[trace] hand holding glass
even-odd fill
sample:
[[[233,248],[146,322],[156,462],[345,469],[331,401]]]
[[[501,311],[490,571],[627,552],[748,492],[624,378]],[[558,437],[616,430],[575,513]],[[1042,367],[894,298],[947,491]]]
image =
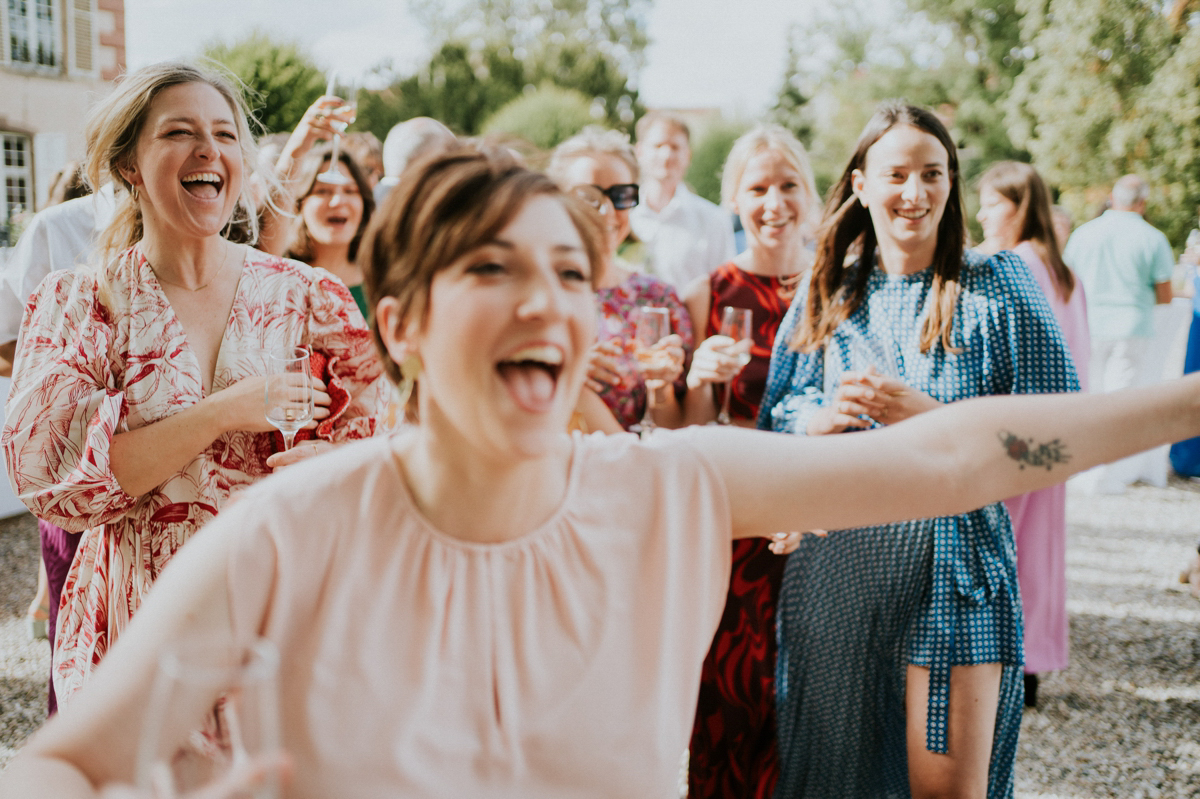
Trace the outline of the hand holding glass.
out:
[[[671,333],[670,318],[668,308],[644,306],[639,309],[636,331],[635,356],[643,373],[665,367],[664,360],[669,361],[671,355],[653,347]],[[643,435],[648,435],[656,426],[652,417],[656,391],[662,387],[663,380],[645,379],[646,397],[646,405],[643,417],[639,425],[633,429]]]
[[[317,181],[333,185],[344,185],[351,182],[352,178],[346,176],[339,169],[340,134],[356,120],[357,92],[353,87],[347,87],[343,91],[350,98],[343,101],[342,105],[335,108],[331,111],[327,121],[334,131],[332,152],[328,168],[316,176]],[[330,71],[325,95],[337,97],[336,72]]]
[[[752,310],[726,306],[722,310],[722,318],[719,334],[730,338],[736,343],[726,352],[737,359],[739,372],[750,362],[753,342]],[[728,425],[732,423],[729,411],[730,399],[733,381],[731,379],[726,385],[721,409],[717,417],[717,424]]]
[[[282,432],[285,451],[292,447],[297,432],[312,420],[314,411],[313,391],[310,367],[310,354],[308,349],[303,347],[290,347],[280,351],[271,352],[269,360],[270,370],[265,391],[266,420]]]

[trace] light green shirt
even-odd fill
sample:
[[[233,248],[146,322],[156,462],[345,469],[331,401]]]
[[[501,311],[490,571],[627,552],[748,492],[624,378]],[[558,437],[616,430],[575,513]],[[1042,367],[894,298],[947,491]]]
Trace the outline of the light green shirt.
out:
[[[1148,338],[1153,335],[1152,310],[1156,302],[1155,285],[1171,280],[1175,259],[1166,236],[1133,211],[1108,210],[1099,217],[1079,227],[1071,236],[1064,252],[1064,259],[1082,281],[1087,299],[1090,332],[1094,340],[1114,340],[1139,337]]]

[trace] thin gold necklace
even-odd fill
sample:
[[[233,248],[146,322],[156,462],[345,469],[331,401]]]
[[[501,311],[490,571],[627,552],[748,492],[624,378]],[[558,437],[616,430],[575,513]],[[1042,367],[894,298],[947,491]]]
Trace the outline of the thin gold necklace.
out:
[[[231,247],[227,247],[225,255],[219,268],[207,282],[200,286],[193,288],[164,278],[155,270],[152,263],[146,258],[147,263],[150,267],[156,278],[159,282],[191,292],[199,292],[211,286],[223,271],[229,259],[230,251]],[[142,254],[144,258],[146,257],[143,250]]]

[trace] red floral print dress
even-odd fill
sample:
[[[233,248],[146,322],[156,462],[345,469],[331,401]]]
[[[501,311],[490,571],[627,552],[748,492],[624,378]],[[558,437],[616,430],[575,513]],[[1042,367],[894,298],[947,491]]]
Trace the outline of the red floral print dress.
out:
[[[778,763],[774,681],[776,655],[775,608],[786,559],[771,552],[767,538],[749,538],[734,541],[730,586],[725,609],[703,668],[689,759],[689,799],[713,797],[747,797],[771,799],[778,776]],[[724,306],[752,309],[753,340],[752,359],[731,384],[730,412],[734,418],[755,420],[765,387],[776,332],[789,306],[791,278],[764,276],[745,272],[729,261],[710,276],[710,311],[704,337],[718,334]],[[719,406],[725,386],[712,386]]]
[[[2,439],[14,491],[35,515],[65,529],[84,533],[65,583],[60,607],[53,674],[60,701],[77,691],[126,625],[166,563],[191,535],[216,515],[230,494],[271,473],[264,461],[273,452],[270,434],[235,431],[221,436],[177,473],[141,497],[126,495],[110,469],[110,446],[113,435],[157,422],[199,402],[205,396],[199,364],[171,307],[147,261],[135,247],[112,262],[103,281],[91,270],[52,273],[39,287],[27,305]],[[248,249],[218,357],[211,392],[216,392],[264,370],[267,350],[300,344],[337,358],[335,372],[353,398],[332,434],[334,442],[371,436],[386,396],[381,367],[360,313],[344,286],[328,272]]]

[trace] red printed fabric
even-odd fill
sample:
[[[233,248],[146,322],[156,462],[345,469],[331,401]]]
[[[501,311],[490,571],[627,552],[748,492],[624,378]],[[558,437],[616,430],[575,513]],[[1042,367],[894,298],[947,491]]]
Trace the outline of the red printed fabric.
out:
[[[231,494],[270,473],[265,461],[272,451],[270,434],[235,431],[221,436],[178,472],[146,494],[136,498],[123,492],[110,467],[110,446],[113,435],[157,422],[199,402],[205,395],[199,363],[149,264],[135,247],[113,261],[101,282],[91,270],[54,273],[45,279],[27,305],[1,441],[15,492],[36,516],[67,530],[84,533],[64,586],[60,605],[53,675],[60,701],[77,691],[124,627],[169,559],[192,534],[212,518]],[[335,441],[369,437],[386,400],[386,382],[362,317],[345,287],[327,272],[248,249],[217,361],[211,391],[217,392],[249,376],[265,374],[267,351],[284,346],[309,346],[336,358],[336,374],[353,398],[336,424]]]
[[[711,302],[709,317],[704,334],[705,338],[716,335],[720,329],[722,310],[726,305],[753,310],[753,336],[752,359],[732,383],[733,393],[730,402],[731,417],[755,420],[765,389],[776,332],[789,307],[794,277],[763,276],[743,271],[732,262],[726,262],[710,276]],[[719,408],[725,389],[724,385],[713,385],[715,399]]]
[[[605,386],[598,394],[625,430],[641,422],[647,400],[645,385],[634,354],[635,349],[638,309],[642,306],[667,307],[671,321],[671,332],[680,335],[685,353],[685,367],[676,385],[677,396],[685,390],[685,379],[694,343],[690,317],[673,287],[654,277],[635,272],[617,287],[597,289],[596,293],[599,316],[598,341],[616,341],[621,347],[621,355],[616,359],[621,381],[615,385]]]
[[[779,773],[774,685],[776,655],[775,610],[786,558],[771,553],[766,539],[754,538],[734,541],[731,582],[723,615],[703,667],[689,759],[689,798],[744,797],[771,799]],[[775,334],[788,308],[786,278],[760,276],[742,271],[731,262],[719,267],[711,276],[711,310],[704,337],[718,333],[724,305],[752,309],[754,334],[752,359],[733,384],[730,408],[733,417],[754,420],[764,391]]]

